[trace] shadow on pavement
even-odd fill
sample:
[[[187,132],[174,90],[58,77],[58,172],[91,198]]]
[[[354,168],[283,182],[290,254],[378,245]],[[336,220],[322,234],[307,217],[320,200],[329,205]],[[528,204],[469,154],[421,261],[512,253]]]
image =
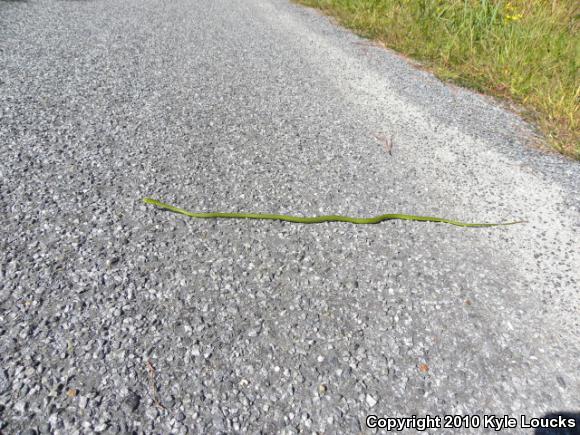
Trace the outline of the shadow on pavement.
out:
[[[580,435],[580,413],[570,412],[555,412],[543,416],[542,419],[552,419],[556,420],[559,418],[569,421],[571,419],[575,421],[575,427],[561,428],[539,428],[535,429],[534,435]]]

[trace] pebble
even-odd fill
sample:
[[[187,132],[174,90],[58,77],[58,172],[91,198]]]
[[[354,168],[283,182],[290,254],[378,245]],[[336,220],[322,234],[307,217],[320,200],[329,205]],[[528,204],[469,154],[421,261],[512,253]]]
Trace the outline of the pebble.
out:
[[[376,399],[372,396],[369,394],[367,394],[366,397],[366,402],[368,406],[372,408],[373,407],[377,404],[377,399]]]
[[[136,411],[139,406],[141,399],[141,397],[137,394],[133,392],[129,392],[125,398],[124,397],[123,403],[125,407],[128,411],[132,412]]]

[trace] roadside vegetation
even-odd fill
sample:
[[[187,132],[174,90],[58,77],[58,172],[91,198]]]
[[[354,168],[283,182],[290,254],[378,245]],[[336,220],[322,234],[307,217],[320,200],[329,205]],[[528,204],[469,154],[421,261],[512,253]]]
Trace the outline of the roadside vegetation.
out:
[[[573,158],[580,159],[580,76],[578,71],[580,60],[580,1],[575,0],[295,0],[299,3],[320,9],[363,36],[374,39],[395,50],[419,60],[441,78],[517,103],[523,115],[538,125],[555,149]]]

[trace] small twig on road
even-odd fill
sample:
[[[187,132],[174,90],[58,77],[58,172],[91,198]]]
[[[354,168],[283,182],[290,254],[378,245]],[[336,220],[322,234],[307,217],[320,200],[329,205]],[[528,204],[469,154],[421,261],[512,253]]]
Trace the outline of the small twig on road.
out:
[[[390,156],[392,156],[392,152],[394,147],[394,139],[392,135],[388,136],[388,137],[381,133],[382,134],[375,135],[375,139],[376,139],[382,143],[385,149]]]
[[[156,371],[150,360],[147,360],[146,365],[149,377],[149,384],[153,400],[156,406],[161,409],[166,410],[165,406],[160,402],[158,392],[155,381],[155,375]]]

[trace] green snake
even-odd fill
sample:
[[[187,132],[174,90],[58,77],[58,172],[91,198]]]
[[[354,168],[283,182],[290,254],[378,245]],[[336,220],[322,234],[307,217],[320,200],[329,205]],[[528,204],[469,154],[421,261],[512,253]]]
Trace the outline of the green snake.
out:
[[[144,202],[164,209],[190,217],[206,219],[224,218],[245,219],[275,220],[306,224],[313,224],[327,222],[346,222],[354,224],[377,224],[386,220],[403,220],[433,222],[444,223],[461,227],[487,227],[511,225],[525,222],[520,221],[501,223],[468,223],[444,218],[403,214],[385,214],[368,218],[359,218],[336,215],[332,215],[309,217],[302,217],[286,215],[257,213],[233,212],[215,212],[199,213],[191,212],[159,201],[151,198],[143,198]]]

